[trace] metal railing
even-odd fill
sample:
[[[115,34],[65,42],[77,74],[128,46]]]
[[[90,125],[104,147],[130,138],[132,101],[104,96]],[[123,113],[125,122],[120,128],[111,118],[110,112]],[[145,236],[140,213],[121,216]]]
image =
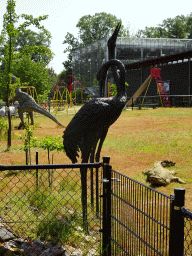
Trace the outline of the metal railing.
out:
[[[103,171],[103,226],[102,230],[103,236],[103,256],[119,255],[165,255],[174,256],[191,255],[192,251],[192,213],[184,207],[184,193],[185,189],[175,189],[175,194],[170,196],[161,193],[152,188],[138,182],[120,173],[113,170],[109,163],[109,158],[105,163]]]
[[[108,209],[106,214],[108,219],[105,223],[107,223],[109,228],[111,222],[111,231],[108,230],[108,234],[106,235],[110,241],[110,247],[109,244],[105,246],[106,255],[168,255],[169,249],[169,230],[170,208],[170,197],[140,183],[124,175],[113,170],[109,167],[107,180],[110,180],[110,171],[111,173],[111,203],[110,210]],[[110,186],[104,178],[104,191],[106,186]],[[109,192],[106,192],[106,197],[107,195]]]
[[[132,111],[134,107],[138,107],[140,109],[144,107],[150,107],[154,108],[159,107],[164,107],[163,101],[159,95],[155,95],[157,96],[139,96],[135,101],[133,97],[128,97],[128,100],[132,99],[132,106],[131,104],[132,109]],[[192,95],[165,95],[164,97],[169,99],[170,105],[170,107],[191,107],[192,105]]]

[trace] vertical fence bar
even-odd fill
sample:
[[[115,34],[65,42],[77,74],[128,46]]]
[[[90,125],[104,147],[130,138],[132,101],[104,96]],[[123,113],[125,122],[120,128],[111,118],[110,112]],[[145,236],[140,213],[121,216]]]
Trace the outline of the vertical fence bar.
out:
[[[38,169],[36,169],[36,189],[38,189]],[[38,150],[36,153],[36,165],[38,165]]]
[[[93,183],[94,185],[93,176],[93,168],[90,168],[90,179],[91,185],[90,183],[91,191],[91,204],[93,210],[94,208],[94,187]]]
[[[170,202],[170,225],[169,240],[169,256],[172,256],[174,252],[173,249],[174,251],[174,229],[173,231],[174,225],[174,214],[173,216],[174,212],[174,195],[169,196],[171,197]]]
[[[98,171],[98,167],[96,167],[96,213],[97,219],[99,216],[99,182]]]
[[[107,180],[110,181],[106,184],[107,188],[107,236],[108,240],[107,238],[108,248],[108,256],[111,256],[111,166],[109,165],[106,166],[107,170],[106,169],[107,173]]]
[[[171,211],[170,230],[170,240],[169,247],[170,245],[169,252],[169,256],[181,256],[183,255],[184,247],[184,219],[182,215],[181,209],[184,205],[185,195],[185,189],[183,188],[178,188],[174,189],[174,200],[172,200],[171,207]]]
[[[103,180],[102,178],[103,184],[103,226],[102,233],[103,231],[102,244],[102,255],[105,256],[109,256],[111,255],[107,253],[109,252],[111,248],[107,248],[112,245],[111,244],[109,240],[111,237],[108,236],[112,233],[108,230],[111,230],[111,225],[109,226],[110,221],[108,219],[108,208],[110,202],[110,205],[112,201],[108,202],[109,201],[107,197],[109,193],[108,191],[109,187],[109,183],[111,187],[111,182],[106,178],[110,176],[106,173],[109,172],[109,168],[111,171],[111,166],[109,166],[110,157],[103,157]],[[111,219],[111,216],[110,217]]]

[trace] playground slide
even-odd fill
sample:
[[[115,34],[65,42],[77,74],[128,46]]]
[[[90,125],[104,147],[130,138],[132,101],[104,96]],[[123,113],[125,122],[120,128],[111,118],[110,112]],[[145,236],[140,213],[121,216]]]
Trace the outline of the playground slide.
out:
[[[148,77],[144,82],[134,94],[131,99],[127,102],[126,106],[128,107],[132,105],[132,102],[133,104],[136,100],[147,87],[151,81],[152,78],[150,74]]]

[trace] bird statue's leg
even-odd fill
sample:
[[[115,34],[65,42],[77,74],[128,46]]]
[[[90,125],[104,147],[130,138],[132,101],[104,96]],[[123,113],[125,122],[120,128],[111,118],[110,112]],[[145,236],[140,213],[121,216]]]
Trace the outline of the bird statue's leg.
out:
[[[96,167],[95,180],[95,198],[96,202],[95,203],[96,203],[95,207],[97,219],[99,216],[99,169],[100,168]],[[94,208],[94,201],[93,184],[93,167],[91,170],[91,201],[92,209]],[[94,145],[91,151],[90,161],[91,163],[94,162],[95,154],[96,149],[99,138],[96,143]]]
[[[102,133],[100,137],[100,141],[98,147],[95,159],[96,162],[99,162],[100,158],[100,154],[101,152],[102,146],[106,137],[108,130],[109,129],[106,130]]]
[[[81,168],[80,167],[81,178],[82,194],[81,198],[82,204],[83,220],[83,229],[88,235],[88,230],[87,213],[87,168],[85,167]],[[89,155],[87,151],[83,153],[82,158],[82,163],[88,163]]]
[[[90,168],[90,175],[91,185],[90,183],[91,191],[91,202],[92,210],[94,210],[94,188],[93,183],[94,185],[93,174],[93,168]],[[94,163],[95,153],[98,140],[97,139],[93,146],[91,150],[90,159],[90,163]],[[96,207],[97,209],[97,206]]]

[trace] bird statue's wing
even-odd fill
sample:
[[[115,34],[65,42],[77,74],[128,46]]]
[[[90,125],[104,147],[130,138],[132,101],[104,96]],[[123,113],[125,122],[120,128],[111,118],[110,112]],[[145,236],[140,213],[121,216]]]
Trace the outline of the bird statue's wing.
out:
[[[94,140],[103,130],[108,128],[111,124],[112,120],[111,118],[113,110],[113,106],[111,104],[111,98],[102,99],[104,98],[100,98],[98,99],[92,100],[84,105],[71,120],[66,129],[63,136],[64,140],[64,148],[68,157],[72,160],[73,163],[77,162],[77,158],[79,149],[82,149],[87,139]]]

